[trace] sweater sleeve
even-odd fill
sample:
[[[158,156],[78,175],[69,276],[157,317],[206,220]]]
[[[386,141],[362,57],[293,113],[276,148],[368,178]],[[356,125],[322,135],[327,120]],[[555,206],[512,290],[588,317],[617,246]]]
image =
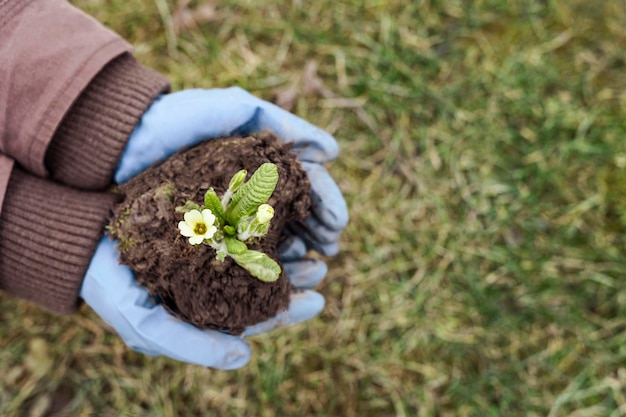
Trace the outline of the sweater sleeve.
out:
[[[76,133],[82,138],[88,138],[87,147],[100,140],[108,148],[110,135],[101,133],[101,127],[115,129],[124,124],[131,124],[155,96],[167,83],[163,78],[140,67],[128,54],[130,46],[117,35],[89,16],[62,0],[0,0],[0,54],[2,61],[0,68],[0,152],[15,160],[28,171],[42,177],[48,175],[45,159],[51,141],[57,130],[65,139],[69,130],[98,113],[103,116]],[[119,77],[128,68],[132,77],[122,77],[115,85],[93,82],[104,80],[107,75]],[[119,111],[125,111],[129,105],[134,109],[124,121],[117,120],[119,113],[112,112],[112,103],[120,104]],[[120,136],[128,136],[128,126],[121,130]],[[133,82],[138,78],[150,80],[142,84]],[[67,156],[67,151],[57,151],[57,155]],[[68,143],[72,146],[77,142],[70,139]],[[115,142],[123,140],[115,135]],[[101,150],[92,146],[92,152]],[[59,138],[59,144],[66,141]],[[125,55],[123,59],[115,59]]]
[[[114,194],[83,191],[76,188],[101,189],[109,185],[120,155],[135,125],[155,97],[169,88],[166,78],[141,66],[130,54],[130,46],[116,35],[63,0],[0,0],[0,151],[0,289],[57,313],[72,313],[76,307],[81,283],[116,198]],[[56,182],[41,177],[51,176]]]
[[[75,311],[79,298],[80,287],[93,254],[102,234],[111,210],[118,198],[114,194],[82,191],[31,175],[16,165],[11,171],[0,217],[0,289],[36,304],[55,313],[68,314]]]
[[[101,190],[111,185],[113,174],[121,155],[132,132],[143,114],[155,98],[169,89],[168,80],[161,75],[140,65],[128,52],[111,61],[95,77],[81,94],[65,116],[52,139],[44,161],[52,178],[62,183],[86,190]]]

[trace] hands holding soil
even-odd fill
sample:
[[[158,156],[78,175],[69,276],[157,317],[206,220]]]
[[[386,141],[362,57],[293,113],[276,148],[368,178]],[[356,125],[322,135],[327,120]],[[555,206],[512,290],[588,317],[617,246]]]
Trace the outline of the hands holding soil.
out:
[[[314,250],[329,257],[337,253],[339,236],[348,221],[347,208],[340,191],[322,164],[336,158],[339,147],[329,134],[286,111],[235,87],[227,89],[189,90],[162,96],[152,104],[135,129],[115,173],[115,179],[118,184],[126,183],[148,168],[178,152],[212,139],[254,134],[268,131],[273,133],[284,143],[292,143],[295,154],[310,183],[309,215],[280,227],[283,237],[276,241],[276,252],[285,273],[283,288],[293,288],[288,293],[287,306],[275,316],[260,323],[242,328],[244,337],[312,318],[324,307],[324,297],[312,290],[321,280],[328,269],[322,260],[306,258],[307,251]],[[146,288],[137,284],[135,275],[129,267],[119,264],[115,243],[104,237],[98,246],[81,288],[81,297],[106,321],[111,324],[131,348],[150,355],[165,355],[181,361],[223,369],[232,369],[244,365],[250,358],[250,347],[243,338],[214,330],[204,330],[170,316],[178,309],[157,304]],[[242,149],[231,148],[239,163],[245,164]],[[206,175],[219,168],[217,160],[214,167],[208,166]],[[180,177],[186,170],[182,165],[174,177]],[[153,254],[160,259],[168,254],[166,249],[161,255]],[[197,184],[207,185],[201,177]],[[211,164],[213,159],[209,155],[206,160]],[[225,177],[235,172],[222,172]],[[222,184],[207,184],[218,187]]]

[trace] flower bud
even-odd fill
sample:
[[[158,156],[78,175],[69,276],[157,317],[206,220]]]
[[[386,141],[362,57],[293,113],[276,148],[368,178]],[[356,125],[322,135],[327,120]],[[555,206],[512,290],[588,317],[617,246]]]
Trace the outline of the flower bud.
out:
[[[265,224],[269,222],[273,217],[274,215],[274,211],[273,207],[268,204],[261,204],[258,208],[256,215],[256,219],[259,224]]]
[[[243,183],[246,177],[247,173],[248,172],[244,169],[236,173],[232,178],[229,184],[229,190],[232,192],[236,191]]]

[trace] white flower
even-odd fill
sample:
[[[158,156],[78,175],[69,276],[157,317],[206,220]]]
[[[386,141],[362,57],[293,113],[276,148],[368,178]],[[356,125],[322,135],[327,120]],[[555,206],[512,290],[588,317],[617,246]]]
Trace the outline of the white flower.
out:
[[[256,220],[257,220],[259,224],[265,224],[267,223],[273,218],[274,214],[274,210],[271,205],[265,204],[261,204],[258,208],[256,215]]]
[[[217,229],[214,225],[216,218],[210,209],[203,209],[201,213],[199,210],[194,209],[184,214],[184,221],[180,221],[178,225],[181,235],[189,238],[189,243],[193,245],[200,244],[206,239],[211,239],[217,231]]]

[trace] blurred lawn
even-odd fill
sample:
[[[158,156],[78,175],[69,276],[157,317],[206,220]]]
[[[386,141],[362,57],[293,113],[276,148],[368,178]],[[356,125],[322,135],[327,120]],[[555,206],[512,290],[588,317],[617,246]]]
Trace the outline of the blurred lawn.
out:
[[[330,273],[321,288],[328,306],[317,320],[252,339],[255,355],[249,366],[234,372],[214,371],[130,352],[87,307],[74,317],[55,317],[5,295],[0,296],[0,416],[44,415],[52,403],[67,403],[67,415],[130,416],[611,416],[626,416],[626,143],[626,60],[626,5],[624,1],[489,0],[233,1],[215,2],[216,16],[196,14],[201,23],[180,28],[174,0],[78,0],[74,3],[131,41],[141,62],[170,76],[175,88],[240,86],[270,101],[293,93],[293,112],[334,133],[343,151],[329,168],[347,197],[352,215],[339,256],[330,261]],[[318,79],[304,69],[316,62]],[[187,6],[197,12],[200,1]]]

